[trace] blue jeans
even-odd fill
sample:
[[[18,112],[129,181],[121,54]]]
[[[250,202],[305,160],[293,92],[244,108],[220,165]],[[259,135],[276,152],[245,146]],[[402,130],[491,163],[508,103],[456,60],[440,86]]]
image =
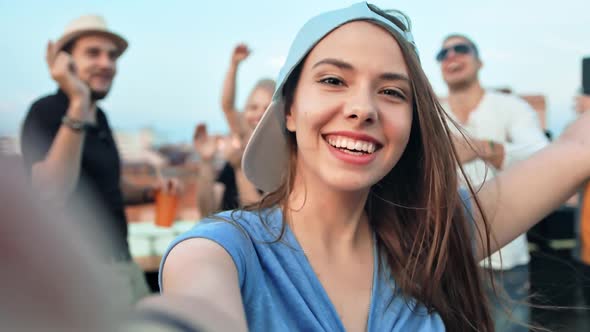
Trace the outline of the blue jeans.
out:
[[[490,301],[490,307],[492,318],[495,324],[495,330],[498,332],[528,332],[529,328],[520,324],[530,324],[530,306],[525,303],[520,303],[528,300],[530,287],[529,276],[529,269],[528,265],[520,265],[508,270],[498,271],[493,271],[496,289],[499,294],[495,295],[490,286],[488,288],[488,294]],[[512,301],[509,300],[505,297],[509,297]]]

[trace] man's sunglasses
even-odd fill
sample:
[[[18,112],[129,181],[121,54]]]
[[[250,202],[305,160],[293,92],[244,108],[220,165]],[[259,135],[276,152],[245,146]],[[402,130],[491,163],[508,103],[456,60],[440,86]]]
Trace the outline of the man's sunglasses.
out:
[[[454,53],[459,54],[469,54],[472,52],[472,48],[470,45],[466,44],[457,44],[443,49],[441,49],[436,56],[436,60],[439,62],[445,61],[444,60],[448,57],[450,49],[451,51],[452,49]]]

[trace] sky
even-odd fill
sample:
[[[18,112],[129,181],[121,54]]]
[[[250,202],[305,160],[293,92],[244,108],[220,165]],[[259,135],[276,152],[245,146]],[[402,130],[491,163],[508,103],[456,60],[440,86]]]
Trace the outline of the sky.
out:
[[[69,21],[83,14],[99,14],[104,16],[111,29],[123,35],[131,45],[119,61],[117,76],[111,93],[101,104],[108,116],[112,127],[121,130],[132,130],[147,127],[153,128],[165,142],[181,142],[190,140],[195,124],[205,122],[213,133],[226,133],[227,129],[220,106],[221,87],[233,47],[243,41],[254,51],[239,69],[236,105],[241,108],[255,82],[262,77],[275,78],[297,31],[308,19],[324,11],[343,7],[358,1],[332,0],[181,1],[123,0],[79,1],[0,0],[0,135],[16,135],[29,106],[34,100],[55,90],[57,85],[51,80],[44,59],[46,43],[59,37]],[[590,55],[590,0],[541,1],[523,0],[441,0],[435,1],[407,0],[373,2],[383,8],[400,9],[410,16],[423,67],[438,95],[446,95],[447,91],[434,57],[445,35],[458,32],[470,36],[478,45],[484,66],[480,74],[481,83],[487,88],[508,87],[520,94],[544,94],[548,102],[548,127],[557,134],[574,118],[573,98],[581,89],[581,58]]]

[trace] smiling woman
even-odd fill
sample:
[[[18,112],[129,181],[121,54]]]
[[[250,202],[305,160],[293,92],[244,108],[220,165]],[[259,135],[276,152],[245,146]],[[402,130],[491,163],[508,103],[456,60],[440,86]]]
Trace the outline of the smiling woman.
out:
[[[402,52],[391,33],[379,26],[365,21],[355,21],[340,27],[325,37],[309,54],[303,62],[299,78],[293,77],[297,81],[292,104],[285,107],[287,111],[286,128],[295,135],[298,149],[296,172],[298,176],[297,182],[316,185],[337,190],[344,190],[362,193],[360,197],[351,197],[355,201],[362,197],[364,201],[371,186],[392,169],[399,159],[408,141],[412,120],[412,93]],[[353,152],[363,149],[364,144],[372,149],[371,153]],[[328,144],[329,140],[340,143],[338,147]],[[368,51],[374,56],[366,57]],[[308,187],[310,193],[317,191]],[[339,54],[338,59],[332,57]]]
[[[299,32],[280,73],[272,103],[259,122],[247,146],[242,164],[247,178],[267,193],[259,202],[243,209],[221,213],[205,220],[173,242],[161,264],[160,283],[163,294],[161,304],[170,304],[178,294],[208,304],[228,314],[222,323],[233,322],[245,331],[494,331],[477,262],[522,233],[574,191],[577,184],[590,175],[590,162],[570,159],[590,159],[584,132],[590,121],[590,114],[572,129],[569,136],[537,156],[505,172],[469,198],[459,192],[457,170],[459,163],[444,113],[420,65],[407,17],[396,11],[385,12],[372,5],[360,3],[347,8],[325,13],[310,20]],[[569,176],[565,179],[550,173],[540,179],[526,176],[540,164],[553,166]],[[534,199],[524,193],[531,188],[544,196]],[[476,206],[475,212],[467,218],[466,207]],[[485,218],[494,211],[491,223]]]

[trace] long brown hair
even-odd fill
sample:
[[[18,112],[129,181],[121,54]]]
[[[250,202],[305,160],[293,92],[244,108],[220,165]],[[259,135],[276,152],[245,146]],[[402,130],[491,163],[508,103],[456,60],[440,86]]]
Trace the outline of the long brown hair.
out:
[[[400,36],[394,35],[401,49],[408,67],[413,93],[413,121],[408,144],[399,161],[387,175],[372,187],[365,206],[371,227],[376,233],[380,256],[386,261],[393,277],[398,291],[407,298],[414,298],[431,312],[435,312],[440,315],[448,331],[479,331],[490,332],[494,330],[482,281],[483,276],[475,258],[475,244],[479,239],[489,253],[489,227],[484,215],[484,230],[480,230],[465,212],[466,204],[459,194],[457,169],[461,169],[457,153],[452,143],[450,130],[447,124],[448,119],[420,65],[418,57],[413,46]],[[243,209],[254,211],[279,206],[285,211],[289,211],[288,198],[293,187],[297,154],[296,141],[292,133],[287,133],[291,159],[281,186],[276,190],[267,194],[257,203]],[[304,58],[290,76],[283,89],[286,113],[290,109],[303,64]],[[372,6],[371,9],[385,16],[403,29],[403,23]],[[479,211],[480,205],[471,185],[467,187]],[[277,240],[284,234],[287,221],[283,212],[283,228]]]

